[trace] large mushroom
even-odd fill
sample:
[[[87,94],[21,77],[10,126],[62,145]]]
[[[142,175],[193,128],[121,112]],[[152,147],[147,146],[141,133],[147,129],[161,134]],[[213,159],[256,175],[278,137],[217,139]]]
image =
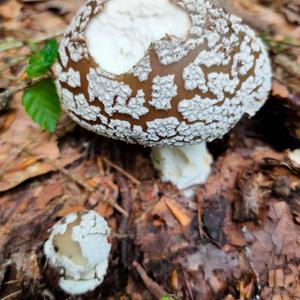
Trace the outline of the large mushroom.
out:
[[[226,13],[224,9],[216,7],[208,0],[89,0],[80,10],[67,30],[59,50],[60,58],[57,70],[57,84],[64,107],[72,118],[82,126],[99,134],[130,143],[136,143],[153,148],[152,156],[155,166],[159,169],[165,180],[170,180],[180,188],[185,188],[191,185],[204,182],[210,171],[211,157],[206,148],[205,143],[221,137],[225,134],[246,114],[253,116],[265,102],[271,88],[271,67],[267,52],[262,42],[249,27],[243,24],[240,18]]]

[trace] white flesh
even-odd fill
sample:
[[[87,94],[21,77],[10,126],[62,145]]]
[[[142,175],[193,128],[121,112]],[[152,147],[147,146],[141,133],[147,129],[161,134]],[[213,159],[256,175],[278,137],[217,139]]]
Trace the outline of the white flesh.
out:
[[[211,171],[212,157],[208,151],[205,143],[200,143],[202,144],[190,145],[181,148],[177,147],[155,147],[152,149],[151,158],[156,169],[160,172],[163,181],[170,181],[180,189],[186,189],[198,184],[202,184],[205,183]]]
[[[297,149],[293,151],[288,153],[289,158],[296,164],[300,166],[300,149]]]
[[[159,40],[167,34],[175,36],[179,38],[185,39],[191,26],[188,14],[178,6],[169,0],[109,0],[105,5],[104,11],[103,11],[91,21],[86,33],[87,44],[91,55],[102,69],[117,75],[130,71],[144,56],[151,43]]]

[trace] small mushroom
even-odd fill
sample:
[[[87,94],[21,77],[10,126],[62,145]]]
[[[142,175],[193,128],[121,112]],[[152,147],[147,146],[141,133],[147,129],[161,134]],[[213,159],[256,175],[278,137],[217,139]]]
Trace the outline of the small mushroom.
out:
[[[152,157],[155,165],[161,172],[165,180],[169,180],[181,188],[205,181],[210,171],[211,157],[203,143],[212,141],[223,136],[246,114],[253,116],[265,102],[271,88],[271,66],[268,54],[263,43],[248,26],[242,23],[241,19],[227,13],[224,9],[216,7],[208,0],[89,0],[80,10],[65,34],[59,50],[60,58],[57,68],[57,84],[64,107],[72,118],[82,126],[99,134],[127,142],[153,147]]]
[[[58,285],[64,292],[73,295],[80,295],[92,291],[102,283],[108,267],[108,261],[111,245],[108,241],[110,230],[104,218],[92,211],[71,213],[54,225],[50,231],[49,237],[44,246],[44,252],[48,264],[56,274],[59,274]]]

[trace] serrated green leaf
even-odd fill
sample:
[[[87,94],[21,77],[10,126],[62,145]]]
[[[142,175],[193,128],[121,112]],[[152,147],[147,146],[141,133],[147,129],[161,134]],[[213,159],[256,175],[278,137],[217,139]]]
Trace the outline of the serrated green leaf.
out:
[[[22,99],[22,103],[27,113],[32,119],[32,120],[40,125],[44,129],[50,132],[54,132],[61,112],[59,97],[53,79],[44,79],[33,86],[25,90]]]
[[[55,62],[57,58],[58,54],[58,45],[56,40],[53,39],[48,41],[42,49],[33,54],[30,58],[26,69],[26,73],[29,79],[30,78],[35,78],[40,76],[43,75],[49,71],[51,67]]]

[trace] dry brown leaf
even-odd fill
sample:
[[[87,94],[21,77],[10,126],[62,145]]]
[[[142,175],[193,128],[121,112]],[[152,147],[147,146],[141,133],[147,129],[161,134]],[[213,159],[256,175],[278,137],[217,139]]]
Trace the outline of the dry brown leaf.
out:
[[[282,98],[288,98],[290,94],[289,90],[288,90],[287,86],[284,85],[275,80],[274,82],[273,80],[272,93],[274,96],[278,96]]]
[[[56,215],[58,218],[62,218],[71,213],[77,212],[81,212],[86,210],[86,208],[82,205],[67,205],[63,207],[64,208],[60,210]]]
[[[191,218],[189,217],[185,211],[186,210],[179,205],[179,204],[172,200],[165,197],[164,196],[163,200],[172,213],[181,225],[184,227],[188,226],[191,222]]]
[[[258,276],[261,285],[265,284],[267,280],[267,275],[269,271],[275,268],[278,264],[274,260],[277,256],[289,262],[295,257],[300,257],[300,250],[299,246],[300,240],[300,229],[294,223],[288,204],[284,202],[273,202],[270,206],[268,213],[263,218],[261,226],[248,225],[244,232],[248,243],[248,257],[255,271]]]
[[[17,17],[19,14],[22,7],[22,6],[19,1],[15,0],[11,0],[7,1],[3,1],[5,2],[2,4],[0,2],[0,17],[1,17],[6,20],[18,19],[17,18]]]
[[[182,255],[180,261],[184,269],[191,274],[202,273],[204,278],[203,278],[213,291],[214,293],[218,294],[226,289],[226,282],[234,280],[241,275],[238,253],[234,252],[226,253],[212,244],[202,244],[198,246],[196,251],[192,253]],[[199,286],[195,286],[195,290],[201,290],[201,285],[204,282],[198,281]]]

